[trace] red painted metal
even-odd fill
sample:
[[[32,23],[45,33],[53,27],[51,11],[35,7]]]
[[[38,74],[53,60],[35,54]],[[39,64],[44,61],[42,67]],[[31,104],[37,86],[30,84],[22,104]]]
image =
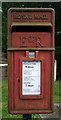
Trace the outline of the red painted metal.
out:
[[[31,11],[31,15],[29,11],[27,12],[26,10],[25,12],[21,11],[19,12],[12,12],[12,22],[27,22],[28,19],[28,22],[44,22],[42,21],[47,22],[51,22],[51,13],[47,11],[46,10],[46,15],[44,11],[43,12],[43,13],[39,11],[38,12],[34,11],[36,12],[32,11],[34,12]],[[40,18],[41,18],[41,19],[40,20]],[[48,20],[48,18],[49,18],[49,19]]]
[[[51,47],[51,34],[48,30],[48,32],[44,31],[46,32],[29,32],[28,34],[28,30],[27,32],[13,32],[12,37],[12,46],[13,48],[18,47],[16,48],[22,47],[29,48],[33,47],[37,48],[35,47],[39,48],[43,47],[43,48],[47,47],[45,48]],[[25,29],[27,29],[26,26]],[[48,38],[48,43],[47,41]],[[33,28],[32,27],[32,29],[33,29]],[[36,27],[36,29],[37,29],[37,28]],[[41,28],[40,27],[40,29],[41,29]],[[17,43],[17,41],[18,41],[18,42]],[[30,43],[30,44],[29,45],[29,43]]]
[[[54,18],[54,10],[50,8],[11,8],[8,12],[8,112],[12,114],[28,114],[50,113],[54,111],[54,49],[55,51],[54,45],[55,47],[54,40],[54,31],[55,25],[54,27],[55,22]],[[40,79],[41,85],[41,94],[39,95],[22,95],[22,62],[25,61],[41,61],[41,81]],[[33,52],[31,51],[35,52],[35,58],[29,58],[29,52]]]

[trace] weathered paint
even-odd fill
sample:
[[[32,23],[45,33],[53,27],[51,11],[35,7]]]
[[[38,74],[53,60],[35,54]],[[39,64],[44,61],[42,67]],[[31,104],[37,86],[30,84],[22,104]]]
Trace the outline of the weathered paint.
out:
[[[9,113],[14,114],[28,114],[50,113],[54,111],[54,51],[55,49],[54,38],[55,18],[54,10],[50,8],[10,8],[8,12],[8,109]],[[41,61],[41,94],[39,95],[22,95],[22,61]],[[35,58],[29,58],[29,51],[34,51],[35,53]]]

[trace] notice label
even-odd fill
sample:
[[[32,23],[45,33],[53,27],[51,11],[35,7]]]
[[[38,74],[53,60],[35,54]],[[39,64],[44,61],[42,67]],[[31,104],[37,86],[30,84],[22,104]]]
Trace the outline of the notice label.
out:
[[[22,69],[23,67],[22,72],[22,95],[40,95],[41,93],[40,89],[41,91],[40,86],[41,88],[41,62],[39,61],[24,61],[22,64]]]

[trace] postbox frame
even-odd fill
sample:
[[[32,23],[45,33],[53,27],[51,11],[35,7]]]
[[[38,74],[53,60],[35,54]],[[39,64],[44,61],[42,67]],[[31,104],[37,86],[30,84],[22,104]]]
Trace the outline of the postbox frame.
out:
[[[20,58],[20,98],[23,99],[38,99],[43,98],[43,94],[44,94],[43,90],[44,82],[44,67],[42,66],[44,66],[43,62],[43,58],[38,58],[40,59],[36,58]],[[22,62],[24,62],[25,61],[40,61],[41,63],[41,69],[40,67],[41,71],[40,75],[41,73],[41,78],[40,83],[41,81],[41,87],[40,88],[41,94],[39,95],[22,95]]]

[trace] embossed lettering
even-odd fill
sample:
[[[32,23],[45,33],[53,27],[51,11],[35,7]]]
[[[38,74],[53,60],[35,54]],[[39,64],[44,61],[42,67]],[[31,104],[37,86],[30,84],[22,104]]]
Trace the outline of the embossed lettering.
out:
[[[35,47],[39,47],[38,46],[44,47],[42,44],[42,42],[41,37],[37,36],[27,36],[29,37],[23,36],[21,36],[19,37],[20,41],[20,47],[30,47],[28,46],[33,47],[31,46]]]
[[[42,15],[38,15],[36,14],[32,15],[28,14],[30,15],[22,14],[24,15],[20,14],[16,14],[18,15],[14,14],[13,17],[13,19],[20,20],[48,20],[49,19],[48,15],[44,14]]]

